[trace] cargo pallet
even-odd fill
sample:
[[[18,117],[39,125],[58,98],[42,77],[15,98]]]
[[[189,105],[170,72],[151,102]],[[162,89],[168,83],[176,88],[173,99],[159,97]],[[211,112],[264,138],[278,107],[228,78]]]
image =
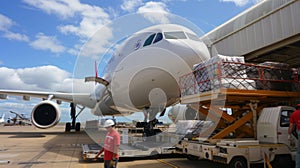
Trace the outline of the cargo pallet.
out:
[[[278,143],[266,141],[268,143],[261,143],[260,140],[269,136],[257,137],[258,131],[258,119],[261,114],[267,107],[272,107],[275,109],[288,109],[290,114],[294,109],[287,105],[294,105],[296,101],[300,98],[298,73],[300,69],[273,66],[272,64],[260,65],[237,62],[220,61],[207,64],[202,64],[196,67],[192,73],[185,75],[180,78],[180,86],[181,94],[180,103],[190,106],[201,114],[202,119],[212,121],[214,124],[211,129],[207,129],[192,137],[185,138],[177,145],[177,150],[186,155],[188,159],[196,159],[200,158],[228,164],[231,168],[240,167],[250,167],[251,163],[265,163],[269,166],[271,161],[275,165],[285,161],[286,167],[292,167],[292,161],[295,154],[295,149],[285,143]],[[281,119],[279,111],[276,116],[280,117],[274,121],[277,124]],[[262,116],[270,115],[264,111]],[[285,134],[288,128],[283,128]]]
[[[230,133],[235,132],[235,137],[239,138],[246,137],[251,137],[256,138],[255,132],[256,130],[256,121],[260,111],[265,107],[268,107],[282,105],[292,105],[296,100],[300,98],[298,73],[298,69],[290,68],[282,68],[271,66],[234,62],[228,62],[223,61],[202,66],[191,73],[183,76],[180,79],[180,86],[181,94],[180,103],[188,105],[196,110],[201,114],[213,121],[217,122],[216,130],[222,130],[208,138],[211,140],[224,138]],[[232,115],[229,115],[226,110],[221,110],[228,108],[232,110]],[[285,74],[289,74],[289,76],[283,75]],[[247,122],[248,126],[244,126]],[[275,78],[272,76],[277,75]]]

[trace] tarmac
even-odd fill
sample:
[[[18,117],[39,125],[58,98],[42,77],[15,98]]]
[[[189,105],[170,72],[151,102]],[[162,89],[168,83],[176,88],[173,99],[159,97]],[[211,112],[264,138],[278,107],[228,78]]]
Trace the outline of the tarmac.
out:
[[[103,167],[103,162],[98,160],[86,162],[82,158],[82,144],[91,144],[95,143],[95,139],[89,136],[83,128],[81,132],[72,132],[68,133],[64,132],[64,126],[59,125],[49,129],[39,129],[32,126],[0,126],[0,167],[11,168],[99,168]],[[118,164],[118,168],[157,168],[161,167],[168,168],[210,168],[225,167],[224,165],[204,160],[191,161],[186,159],[186,158],[174,155],[170,155],[168,156],[161,156],[158,158],[121,158]],[[103,137],[100,134],[99,137]]]

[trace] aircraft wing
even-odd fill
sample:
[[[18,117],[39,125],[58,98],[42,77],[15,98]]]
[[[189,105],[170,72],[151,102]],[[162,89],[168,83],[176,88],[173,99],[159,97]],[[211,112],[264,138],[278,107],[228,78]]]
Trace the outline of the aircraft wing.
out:
[[[7,99],[8,94],[9,95],[18,96],[22,96],[23,98],[23,100],[30,100],[31,97],[40,98],[44,100],[55,100],[69,102],[74,102],[74,103],[89,107],[93,106],[94,102],[92,102],[90,95],[90,93],[74,93],[54,92],[49,92],[35,91],[15,90],[0,90],[0,99]]]

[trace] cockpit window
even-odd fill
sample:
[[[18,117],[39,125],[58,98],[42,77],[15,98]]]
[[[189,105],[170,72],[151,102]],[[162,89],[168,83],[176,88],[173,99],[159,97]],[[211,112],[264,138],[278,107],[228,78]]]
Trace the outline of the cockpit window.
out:
[[[152,34],[148,37],[144,43],[143,47],[144,46],[147,46],[151,44],[155,36],[155,32],[154,34]]]
[[[196,35],[189,33],[186,32],[187,35],[189,39],[196,41],[201,41]]]
[[[161,41],[163,37],[162,33],[157,33],[157,34],[154,41],[153,40],[153,44],[160,41],[160,39]]]
[[[164,35],[166,39],[187,39],[186,35],[183,33],[185,32],[179,31],[175,32],[164,32]]]

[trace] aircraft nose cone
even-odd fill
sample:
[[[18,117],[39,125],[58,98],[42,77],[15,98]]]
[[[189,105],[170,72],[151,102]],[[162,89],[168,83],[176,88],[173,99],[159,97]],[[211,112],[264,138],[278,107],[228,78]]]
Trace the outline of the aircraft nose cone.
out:
[[[135,107],[151,106],[151,93],[152,91],[154,94],[155,100],[152,101],[152,105],[157,101],[162,101],[161,104],[166,104],[167,99],[169,99],[173,97],[179,97],[179,90],[177,82],[175,78],[171,74],[164,70],[158,68],[150,67],[151,68],[144,69],[140,71],[136,74],[134,76],[130,82],[129,89],[129,96],[131,100],[131,101]],[[153,92],[155,89],[159,89],[163,92],[162,94],[158,94],[158,92]]]

